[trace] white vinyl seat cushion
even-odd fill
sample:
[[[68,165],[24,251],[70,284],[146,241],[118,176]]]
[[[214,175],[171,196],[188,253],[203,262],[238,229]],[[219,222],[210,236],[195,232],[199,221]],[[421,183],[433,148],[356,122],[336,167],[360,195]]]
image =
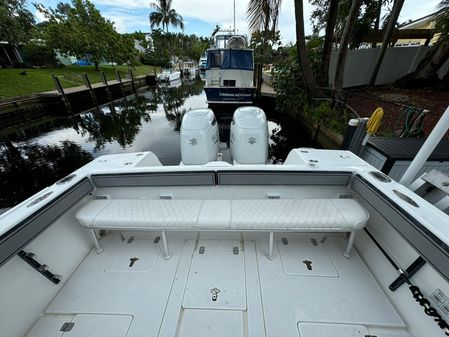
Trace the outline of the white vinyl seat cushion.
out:
[[[273,257],[274,236],[273,232],[287,231],[306,232],[351,232],[343,255],[349,258],[354,239],[355,232],[365,226],[369,216],[367,212],[357,201],[350,199],[255,199],[229,200],[190,200],[130,199],[119,199],[92,200],[78,210],[76,217],[82,225],[91,229],[93,239],[98,253],[102,251],[95,229],[121,230],[160,230],[164,249],[164,257],[169,260],[170,256],[165,231],[174,230],[221,230],[244,231],[270,231],[268,259]]]
[[[232,229],[263,230],[286,231],[292,231],[300,229],[302,231],[353,231],[364,227],[369,217],[367,211],[356,201],[352,199],[279,199],[272,200],[266,199],[252,199],[250,200],[232,200],[232,218],[231,223]]]
[[[117,199],[115,200],[94,200],[89,203],[78,211],[76,217],[83,226],[91,228],[106,229],[129,230],[158,230],[162,229],[169,230],[176,230],[191,229],[197,221],[202,204],[202,200],[171,200],[137,199]]]
[[[279,199],[275,200],[267,199],[219,200],[191,200],[119,199],[114,200],[93,200],[84,206],[78,211],[76,216],[82,225],[89,228],[127,230],[228,230],[317,231],[329,231],[348,232],[357,230],[363,227],[368,219],[368,213],[356,200],[350,199]]]

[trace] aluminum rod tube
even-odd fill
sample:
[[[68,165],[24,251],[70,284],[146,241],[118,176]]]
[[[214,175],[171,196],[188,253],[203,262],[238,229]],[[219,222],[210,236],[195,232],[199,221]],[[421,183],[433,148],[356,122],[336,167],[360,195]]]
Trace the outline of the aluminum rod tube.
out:
[[[96,249],[97,254],[100,254],[103,250],[103,249],[100,245],[97,235],[94,229],[92,229],[90,230],[93,238]]]
[[[161,234],[162,238],[162,242],[164,251],[164,257],[167,261],[168,260],[171,258],[169,251],[168,243],[167,241],[166,234],[164,230],[163,229]]]
[[[273,252],[274,238],[274,234],[275,233],[271,232],[269,234],[269,246],[268,259],[271,260],[273,259]]]
[[[449,128],[449,107],[448,107],[438,122],[425,142],[410,165],[404,174],[399,182],[405,186],[409,186],[412,182],[429,157],[446,133]]]

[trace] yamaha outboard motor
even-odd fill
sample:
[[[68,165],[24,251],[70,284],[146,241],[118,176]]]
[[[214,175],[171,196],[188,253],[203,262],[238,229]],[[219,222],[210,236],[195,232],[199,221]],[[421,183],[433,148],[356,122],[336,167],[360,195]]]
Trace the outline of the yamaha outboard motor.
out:
[[[251,107],[239,107],[234,113],[233,119],[231,123],[230,136],[230,149],[234,164],[266,164],[268,157],[268,126],[265,114],[263,110],[257,107],[249,106]]]
[[[196,109],[188,111],[183,117],[181,127],[181,146],[182,164],[187,165],[202,165],[216,160],[219,149],[219,132],[217,122],[211,109],[204,108],[202,109]]]

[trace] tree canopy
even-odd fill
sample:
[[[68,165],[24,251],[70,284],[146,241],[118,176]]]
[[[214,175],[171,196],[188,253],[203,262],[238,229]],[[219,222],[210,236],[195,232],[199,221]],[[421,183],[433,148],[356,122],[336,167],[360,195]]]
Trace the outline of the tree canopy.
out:
[[[0,41],[5,41],[13,44],[26,43],[29,39],[35,23],[33,14],[25,7],[25,0],[0,0]]]
[[[152,48],[148,48],[144,58],[142,61],[147,64],[162,66],[168,66],[173,57],[175,56],[181,59],[188,60],[193,60],[197,61],[204,52],[210,45],[211,41],[209,38],[199,37],[194,34],[188,35],[181,33],[165,33],[160,29],[156,29],[151,33],[152,41]]]
[[[55,9],[45,7],[41,4],[35,5],[38,10],[45,15],[49,22],[44,28],[44,38],[47,44],[63,53],[74,55],[78,57],[88,57],[98,68],[98,63],[104,60],[119,63],[133,61],[136,56],[137,52],[134,47],[134,40],[129,36],[123,36],[116,31],[112,22],[103,17],[93,3],[88,0],[72,0],[71,4],[67,4],[59,3]]]

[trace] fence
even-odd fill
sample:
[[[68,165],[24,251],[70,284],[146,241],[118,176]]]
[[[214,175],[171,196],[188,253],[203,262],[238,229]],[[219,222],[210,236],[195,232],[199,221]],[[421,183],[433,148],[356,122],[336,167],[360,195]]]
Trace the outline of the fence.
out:
[[[421,60],[431,47],[427,46],[418,46],[414,47],[392,47],[387,49],[375,85],[384,84],[388,84],[392,83],[403,76],[414,71]],[[345,67],[343,86],[344,88],[360,86],[368,84],[374,68],[380,48],[373,49],[361,49],[348,51]],[[337,51],[332,51],[329,70],[330,86],[332,86],[336,68]],[[440,69],[438,73],[441,79],[449,69],[449,59]]]

